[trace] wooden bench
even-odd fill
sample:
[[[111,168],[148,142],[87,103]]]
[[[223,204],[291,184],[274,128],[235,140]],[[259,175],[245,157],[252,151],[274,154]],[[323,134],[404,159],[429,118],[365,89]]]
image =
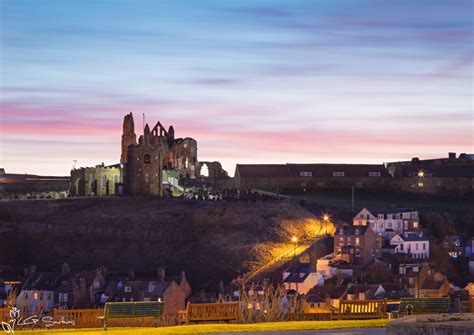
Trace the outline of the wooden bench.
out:
[[[333,318],[333,313],[331,312],[321,312],[317,313],[288,313],[288,321],[317,321],[332,320]]]
[[[104,321],[104,330],[107,330],[108,322],[109,319],[118,318],[127,318],[150,317],[154,317],[154,325],[157,326],[158,318],[162,316],[164,311],[164,302],[153,301],[151,302],[110,302],[105,304],[103,317]]]
[[[385,318],[387,315],[387,301],[383,300],[363,300],[359,301],[355,300],[345,300],[340,302],[339,306],[339,310],[338,319],[376,319]]]
[[[185,311],[179,311],[179,317],[180,323],[184,323],[188,324],[192,322],[214,322],[223,321],[227,322],[234,321],[238,322],[238,314],[239,302],[227,302],[225,303],[195,303],[188,303]]]
[[[400,315],[420,314],[443,313],[447,313],[450,305],[450,297],[434,298],[422,298],[404,297],[400,298],[400,307],[398,313]]]

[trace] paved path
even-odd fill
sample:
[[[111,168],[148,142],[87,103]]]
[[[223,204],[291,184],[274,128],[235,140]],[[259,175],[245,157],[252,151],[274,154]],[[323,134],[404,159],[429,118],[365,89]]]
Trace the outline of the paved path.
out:
[[[386,335],[386,328],[368,328],[366,329],[345,329],[323,330],[315,330],[293,331],[286,331],[264,332],[246,332],[245,335],[305,335],[311,335],[315,334],[316,335],[323,334],[327,335],[331,334],[344,335]],[[237,333],[219,333],[224,334],[234,335]]]

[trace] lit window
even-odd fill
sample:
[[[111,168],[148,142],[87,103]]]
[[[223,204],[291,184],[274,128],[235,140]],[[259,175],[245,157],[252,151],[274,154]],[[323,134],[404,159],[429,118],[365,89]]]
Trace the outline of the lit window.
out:
[[[34,292],[33,296],[34,298],[34,300],[38,300],[39,299],[39,295],[38,292]]]
[[[379,172],[369,172],[369,177],[380,177],[381,175],[381,173]]]
[[[360,243],[360,238],[358,237],[356,237],[355,242],[356,245],[359,245]]]

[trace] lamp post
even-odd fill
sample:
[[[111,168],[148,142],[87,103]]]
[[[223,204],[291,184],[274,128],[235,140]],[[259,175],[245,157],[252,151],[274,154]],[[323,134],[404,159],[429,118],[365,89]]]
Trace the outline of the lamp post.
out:
[[[296,245],[298,240],[296,236],[293,236],[291,240],[293,242],[294,246],[294,258],[296,258]]]
[[[327,225],[329,221],[329,216],[328,214],[324,214],[323,216],[323,220],[325,223],[325,233],[327,236]]]

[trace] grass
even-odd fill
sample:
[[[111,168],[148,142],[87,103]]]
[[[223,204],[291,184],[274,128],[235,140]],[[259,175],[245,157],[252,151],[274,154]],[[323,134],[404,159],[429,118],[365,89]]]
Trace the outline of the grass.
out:
[[[202,334],[211,333],[234,332],[284,331],[307,330],[316,330],[346,328],[374,328],[385,327],[390,320],[385,319],[378,319],[374,320],[350,320],[328,321],[305,321],[283,322],[275,322],[251,324],[202,324],[152,328],[109,328],[107,332],[102,329],[48,330],[17,331],[14,333],[24,335],[39,335],[43,334],[64,335],[68,334],[89,335],[124,335],[128,334],[141,335],[180,334]]]

